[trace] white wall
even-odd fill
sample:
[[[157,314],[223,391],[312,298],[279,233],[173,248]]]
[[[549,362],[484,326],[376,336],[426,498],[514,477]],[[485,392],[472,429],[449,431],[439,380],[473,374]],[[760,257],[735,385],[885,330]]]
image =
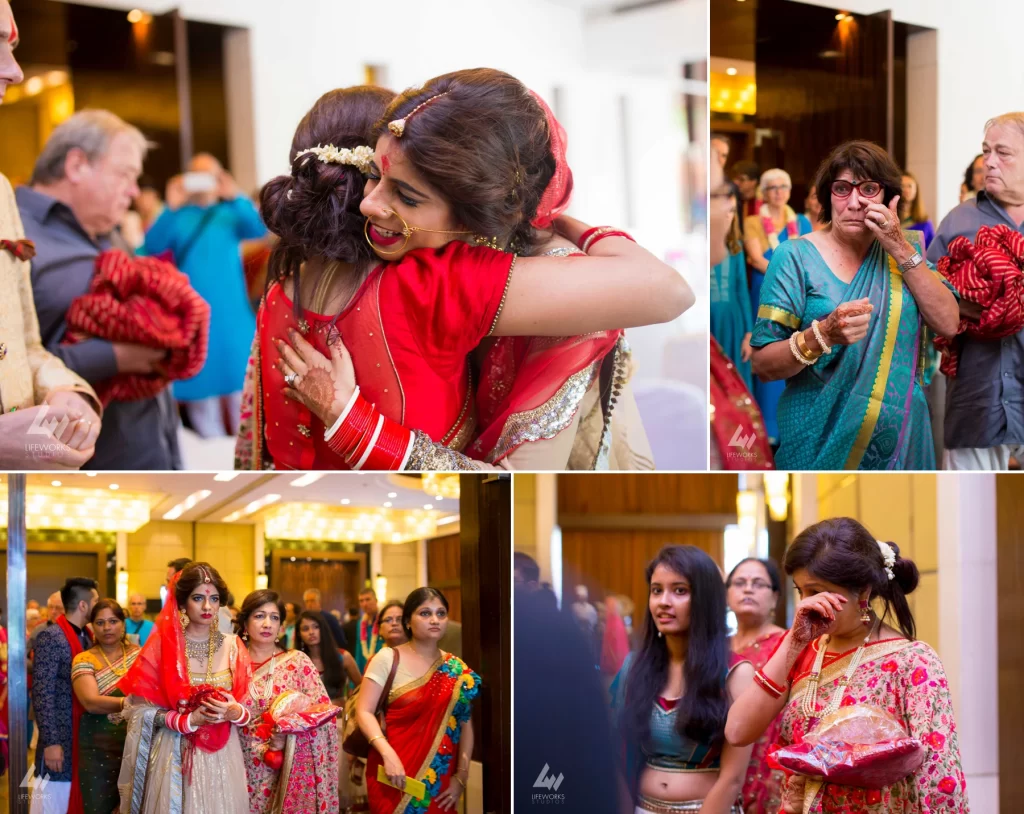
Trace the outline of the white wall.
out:
[[[863,14],[872,14],[891,8],[896,21],[935,28],[938,32],[936,53],[938,129],[937,154],[937,208],[932,217],[939,219],[958,203],[959,186],[965,169],[973,157],[980,152],[984,123],[995,115],[1024,108],[1024,72],[1020,64],[1020,32],[1024,30],[1024,4],[1016,0],[984,0],[980,3],[956,0],[811,0],[811,4]]]

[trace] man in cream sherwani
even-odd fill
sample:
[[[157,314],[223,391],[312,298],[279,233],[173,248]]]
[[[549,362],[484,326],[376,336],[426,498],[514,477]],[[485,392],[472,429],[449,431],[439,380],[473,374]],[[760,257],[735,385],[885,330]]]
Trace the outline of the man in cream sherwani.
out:
[[[11,183],[0,173],[0,343],[0,470],[79,468],[92,457],[100,427],[99,402],[91,386],[42,346],[30,282],[31,245],[24,242],[24,233]],[[0,0],[0,104],[8,86],[22,81],[24,77],[13,54],[18,42],[17,28],[8,0]]]

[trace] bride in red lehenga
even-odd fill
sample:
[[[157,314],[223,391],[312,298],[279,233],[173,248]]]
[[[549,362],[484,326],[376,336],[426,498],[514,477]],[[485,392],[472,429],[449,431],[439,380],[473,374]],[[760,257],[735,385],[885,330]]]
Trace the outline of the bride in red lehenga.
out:
[[[168,598],[139,657],[119,685],[127,698],[123,714],[129,725],[118,784],[122,814],[238,814],[249,810],[245,769],[237,730],[248,723],[251,716],[241,702],[246,698],[251,671],[247,651],[235,636],[218,631],[218,610],[229,590],[216,570],[206,563],[191,563],[171,580]]]

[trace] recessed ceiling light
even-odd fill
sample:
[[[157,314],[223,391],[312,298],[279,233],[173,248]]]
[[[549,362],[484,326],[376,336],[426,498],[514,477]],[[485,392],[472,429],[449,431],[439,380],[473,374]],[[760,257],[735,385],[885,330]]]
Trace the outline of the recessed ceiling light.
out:
[[[51,481],[51,485],[55,487],[59,487],[62,485],[61,481],[57,480]]]
[[[424,507],[423,505],[424,510],[432,510],[434,505],[430,504],[424,504]]]
[[[109,485],[109,489],[113,490],[117,490],[119,489],[119,485],[115,483],[113,483]]]
[[[388,495],[389,498],[393,499],[397,497],[397,493],[393,492],[389,492]]]
[[[436,495],[435,497],[435,501],[439,502],[443,500],[444,499],[443,496],[439,495]]]
[[[85,472],[86,476],[92,478],[97,477],[98,473],[92,472]]]
[[[731,76],[735,76],[738,72],[736,68],[734,67],[729,67],[726,71],[727,75]]]
[[[392,504],[389,500],[388,502],[384,502],[383,505],[386,508],[391,508],[392,506]]]
[[[344,498],[339,502],[343,505],[348,505],[351,503],[350,499]]]
[[[230,482],[241,474],[241,472],[223,472],[219,473],[214,476],[214,480],[220,482]]]

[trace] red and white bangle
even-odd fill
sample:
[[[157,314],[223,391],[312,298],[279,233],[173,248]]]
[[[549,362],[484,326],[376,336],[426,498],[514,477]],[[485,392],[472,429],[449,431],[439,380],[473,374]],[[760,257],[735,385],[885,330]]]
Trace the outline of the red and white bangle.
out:
[[[239,719],[229,722],[237,726],[242,727],[246,726],[251,720],[251,711],[241,704],[237,704],[242,710],[242,714]]]
[[[414,433],[396,422],[383,416],[373,405],[361,396],[357,390],[345,411],[325,435],[329,448],[341,456],[354,470],[395,471],[402,469],[410,456],[415,438]]]
[[[780,686],[766,675],[762,670],[757,670],[754,675],[754,681],[768,694],[776,699],[781,698],[786,692],[786,688]]]
[[[193,728],[190,721],[190,713],[179,713],[171,711],[165,715],[165,723],[166,727],[180,734],[191,734],[197,731],[198,727]]]
[[[591,247],[601,240],[610,237],[622,237],[634,242],[636,241],[627,233],[610,226],[603,226],[599,227],[593,227],[582,234],[578,246],[584,253],[588,252]]]

